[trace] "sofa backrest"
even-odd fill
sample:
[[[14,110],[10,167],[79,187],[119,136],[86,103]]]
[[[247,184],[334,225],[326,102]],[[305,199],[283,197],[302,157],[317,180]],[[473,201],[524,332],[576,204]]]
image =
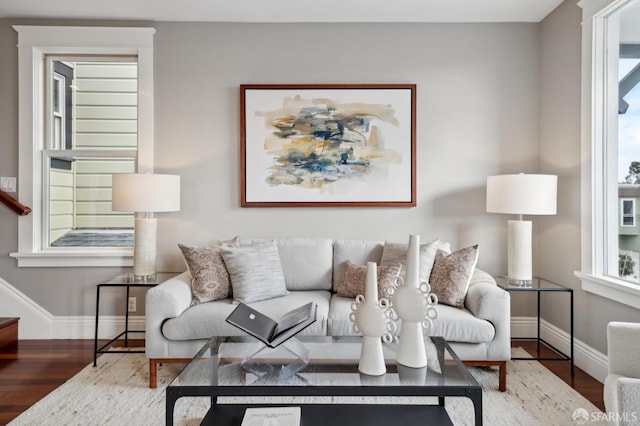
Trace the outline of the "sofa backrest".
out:
[[[335,291],[342,278],[345,261],[350,261],[355,264],[360,265],[366,265],[367,262],[375,262],[379,264],[382,257],[382,253],[384,246],[384,241],[350,240],[335,240],[333,244],[333,291]]]
[[[385,242],[373,240],[334,240],[327,238],[240,238],[240,246],[257,243],[275,241],[277,245],[283,270],[287,290],[329,290],[335,292],[342,278],[345,262],[349,261],[358,265],[364,265],[368,262],[375,262],[379,265],[381,260]],[[487,273],[476,268],[470,284],[493,279]],[[443,247],[449,248],[449,244],[445,242]]]
[[[286,284],[287,290],[332,290],[333,254],[333,240],[326,238],[279,238],[267,239],[240,239],[240,246],[261,242],[276,241]]]
[[[344,266],[346,260],[358,265],[364,265],[368,262],[380,263],[385,242],[373,240],[334,240],[327,238],[263,238],[247,239],[240,239],[241,246],[264,242],[273,241],[277,244],[286,284],[287,290],[331,290],[335,292],[342,278]]]

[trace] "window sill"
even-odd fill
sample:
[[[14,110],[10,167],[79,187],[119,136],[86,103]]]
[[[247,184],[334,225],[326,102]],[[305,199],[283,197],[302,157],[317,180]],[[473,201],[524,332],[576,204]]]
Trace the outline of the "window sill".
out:
[[[106,251],[57,251],[30,253],[10,253],[9,256],[18,260],[18,267],[128,267],[133,266],[133,254],[132,250],[122,250]]]
[[[603,276],[596,276],[579,271],[575,271],[574,275],[582,281],[582,288],[583,290],[600,296],[635,308],[640,309],[640,285],[632,284],[619,279]]]

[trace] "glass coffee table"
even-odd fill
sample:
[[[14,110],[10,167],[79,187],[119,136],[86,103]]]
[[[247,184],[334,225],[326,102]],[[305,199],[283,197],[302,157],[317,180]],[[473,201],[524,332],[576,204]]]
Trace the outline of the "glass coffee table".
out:
[[[425,338],[428,365],[420,370],[395,364],[397,343],[383,344],[387,373],[381,376],[370,376],[358,372],[361,337],[302,337],[298,340],[308,348],[308,360],[302,361],[280,347],[269,351],[261,351],[259,356],[247,360],[246,355],[254,352],[257,344],[255,339],[244,337],[212,337],[166,388],[166,424],[173,425],[174,406],[177,399],[183,397],[211,397],[211,407],[202,421],[202,425],[240,426],[245,411],[248,407],[293,405],[301,407],[301,426],[366,424],[371,426],[395,424],[410,425],[424,424],[453,425],[444,407],[446,397],[468,397],[473,402],[476,426],[482,425],[482,389],[444,339],[440,337]],[[427,405],[421,402],[408,404],[401,403],[381,404],[268,403],[271,397],[438,397],[438,404]],[[264,404],[219,403],[217,397],[264,397]]]

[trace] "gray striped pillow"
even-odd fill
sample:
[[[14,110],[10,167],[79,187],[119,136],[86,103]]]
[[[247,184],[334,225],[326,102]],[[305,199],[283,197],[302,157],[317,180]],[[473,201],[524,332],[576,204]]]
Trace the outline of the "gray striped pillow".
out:
[[[275,241],[242,247],[221,247],[220,250],[231,279],[231,283],[234,300],[238,302],[249,303],[282,296],[288,294],[278,251]]]

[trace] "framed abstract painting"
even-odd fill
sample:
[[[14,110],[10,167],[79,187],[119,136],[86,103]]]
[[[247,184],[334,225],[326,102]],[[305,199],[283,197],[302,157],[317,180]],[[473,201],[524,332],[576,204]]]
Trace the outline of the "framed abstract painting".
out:
[[[414,207],[416,203],[416,86],[412,84],[337,85],[240,85],[241,129],[241,207],[292,207],[383,206]]]

